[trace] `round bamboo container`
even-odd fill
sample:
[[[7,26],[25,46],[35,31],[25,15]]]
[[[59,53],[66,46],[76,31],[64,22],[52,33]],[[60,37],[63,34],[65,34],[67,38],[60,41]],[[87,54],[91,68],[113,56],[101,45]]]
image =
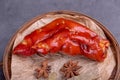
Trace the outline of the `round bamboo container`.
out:
[[[22,26],[13,36],[9,42],[5,50],[3,58],[3,69],[4,75],[6,79],[6,80],[10,80],[11,76],[11,59],[12,51],[11,53],[14,41],[16,38],[17,33],[21,33],[22,32],[35,22],[45,16],[49,14],[53,15],[56,14],[67,14],[73,16],[75,15],[88,17],[89,18],[95,22],[104,32],[107,38],[107,40],[108,38],[110,42],[113,49],[115,53],[114,56],[115,54],[116,65],[113,71],[109,80],[120,80],[120,50],[118,42],[116,40],[109,30],[107,29],[100,23],[94,19],[83,14],[75,12],[69,11],[58,11],[54,12],[51,12],[41,15],[38,16],[29,21]]]

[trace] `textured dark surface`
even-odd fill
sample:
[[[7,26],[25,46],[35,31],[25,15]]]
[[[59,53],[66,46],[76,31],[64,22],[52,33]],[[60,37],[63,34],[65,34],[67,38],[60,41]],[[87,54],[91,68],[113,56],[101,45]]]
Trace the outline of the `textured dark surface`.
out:
[[[12,35],[20,28],[20,26],[34,17],[40,14],[42,14],[48,12],[62,10],[70,10],[79,12],[84,13],[99,21],[104,25],[111,31],[118,41],[120,44],[120,0],[0,0],[0,60],[2,60],[2,58],[5,47],[7,44]],[[4,80],[3,74],[1,69],[0,76],[0,80]]]

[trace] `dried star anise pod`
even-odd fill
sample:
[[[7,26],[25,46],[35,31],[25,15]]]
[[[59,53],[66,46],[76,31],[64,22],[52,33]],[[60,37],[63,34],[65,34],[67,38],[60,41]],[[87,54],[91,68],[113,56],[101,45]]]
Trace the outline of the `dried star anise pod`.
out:
[[[61,67],[60,71],[63,72],[63,76],[67,79],[73,77],[74,76],[78,76],[79,74],[79,70],[81,67],[82,66],[78,66],[78,62],[68,61],[68,62],[64,64],[62,68]]]
[[[35,70],[36,72],[36,77],[37,79],[41,77],[46,78],[48,78],[51,68],[52,67],[48,66],[48,61],[43,61],[40,67]]]

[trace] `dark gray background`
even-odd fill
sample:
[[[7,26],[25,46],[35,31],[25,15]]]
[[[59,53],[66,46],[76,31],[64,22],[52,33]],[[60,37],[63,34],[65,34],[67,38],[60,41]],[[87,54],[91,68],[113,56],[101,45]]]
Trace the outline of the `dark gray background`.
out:
[[[0,0],[0,60],[2,60],[2,58],[5,47],[7,44],[9,40],[16,31],[17,30],[19,29],[21,25],[25,23],[27,21],[40,14],[41,14],[52,11],[61,10],[70,10],[84,13],[94,18],[99,21],[104,25],[111,31],[118,41],[120,44],[120,0]],[[3,75],[1,70],[0,76],[0,80],[4,80]]]

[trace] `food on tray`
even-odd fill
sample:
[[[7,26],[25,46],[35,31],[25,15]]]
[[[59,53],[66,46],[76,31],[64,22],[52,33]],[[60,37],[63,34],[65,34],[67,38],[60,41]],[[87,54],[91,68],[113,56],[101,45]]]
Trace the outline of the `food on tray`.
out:
[[[106,57],[107,54],[106,51],[109,45],[109,41],[106,39],[104,39],[98,35],[96,33],[85,26],[72,20],[63,18],[59,18],[55,20],[44,26],[43,27],[36,30],[32,32],[26,36],[25,37],[20,44],[19,44],[14,48],[13,53],[16,54],[25,56],[29,56],[34,54],[37,53],[47,55],[45,54],[54,53],[60,52],[63,53],[70,55],[84,55],[84,56],[93,60],[99,61],[103,61]]]
[[[72,15],[68,13],[54,13],[52,14],[47,14],[41,17],[40,16],[36,19],[35,19],[24,25],[24,27],[16,34],[16,38],[13,45],[12,51],[13,51],[11,63],[11,80],[107,80],[109,79],[116,64],[114,55],[114,51],[112,51],[112,46],[113,45],[109,46],[109,41],[107,40],[107,36],[105,36],[104,32],[98,24],[91,19],[85,16],[76,14]]]

